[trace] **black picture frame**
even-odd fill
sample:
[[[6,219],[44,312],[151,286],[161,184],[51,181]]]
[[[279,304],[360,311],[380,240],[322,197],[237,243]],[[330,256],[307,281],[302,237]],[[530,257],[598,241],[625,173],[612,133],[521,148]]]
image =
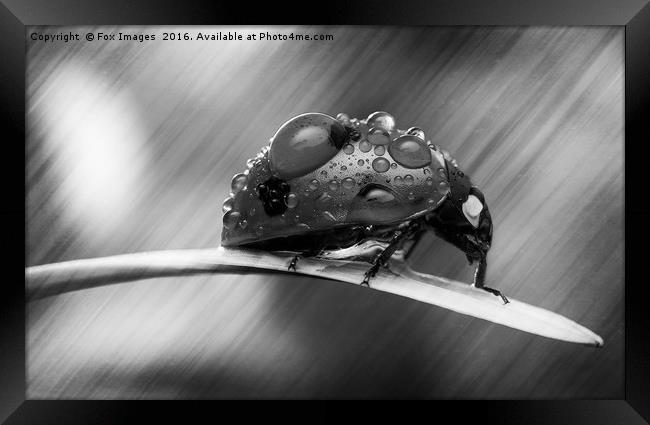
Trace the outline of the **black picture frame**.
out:
[[[0,97],[4,134],[5,163],[1,170],[4,194],[0,214],[4,225],[2,265],[4,272],[0,326],[0,419],[10,424],[121,423],[137,417],[162,416],[176,423],[194,423],[186,415],[206,414],[209,422],[222,418],[224,406],[215,407],[212,403],[164,402],[147,403],[124,402],[25,400],[25,305],[24,276],[25,252],[15,248],[24,243],[25,169],[18,159],[27,155],[19,142],[25,138],[25,25],[124,24],[270,24],[483,25],[625,25],[625,297],[625,398],[620,400],[470,401],[433,401],[434,405],[418,403],[419,413],[428,418],[452,415],[453,421],[510,424],[641,424],[650,421],[650,318],[645,309],[648,292],[644,264],[648,251],[650,207],[644,182],[648,181],[643,147],[650,139],[646,115],[650,108],[650,7],[647,0],[558,0],[541,2],[537,0],[473,0],[365,1],[353,2],[336,0],[318,4],[301,2],[266,2],[253,6],[244,2],[186,1],[68,0],[2,0],[0,7]],[[263,409],[243,409],[238,405],[228,408],[243,418],[252,414],[268,414],[268,402]],[[377,412],[378,406],[357,405],[361,418]],[[323,418],[327,414],[321,407],[317,412]],[[307,12],[313,5],[315,13]]]

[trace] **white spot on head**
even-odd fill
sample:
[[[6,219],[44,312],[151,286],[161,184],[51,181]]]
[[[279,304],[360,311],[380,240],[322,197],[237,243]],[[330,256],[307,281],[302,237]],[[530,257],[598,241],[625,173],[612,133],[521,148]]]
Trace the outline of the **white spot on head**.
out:
[[[482,210],[483,206],[481,202],[477,197],[473,195],[469,195],[467,200],[462,204],[462,210],[464,214],[467,219],[474,227],[478,227],[479,217]]]

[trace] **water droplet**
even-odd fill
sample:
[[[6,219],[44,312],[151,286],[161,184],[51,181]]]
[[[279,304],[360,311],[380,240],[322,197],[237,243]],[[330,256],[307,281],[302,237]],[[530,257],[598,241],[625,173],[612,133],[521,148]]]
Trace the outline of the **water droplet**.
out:
[[[230,198],[225,199],[223,203],[222,210],[223,213],[228,213],[226,212],[231,211],[234,205],[234,199],[229,197]]]
[[[252,159],[248,159],[246,163],[248,169],[253,168],[256,162],[256,159],[254,158],[250,158]]]
[[[364,201],[369,202],[374,202],[385,203],[390,202],[395,200],[395,196],[390,192],[382,188],[376,187],[371,189],[366,193],[364,197]]]
[[[412,175],[408,174],[404,176],[404,182],[408,185],[413,185],[414,183],[414,178]]]
[[[310,226],[304,223],[298,223],[297,225],[296,223],[296,228],[297,228],[304,232],[308,231],[311,229]]]
[[[381,128],[388,131],[393,131],[396,125],[394,117],[390,114],[386,112],[382,111],[378,111],[369,115],[367,119],[367,123],[369,127],[374,127]]]
[[[240,217],[240,213],[235,211],[229,211],[224,215],[223,219],[223,223],[224,227],[230,230],[231,229],[235,228],[239,221]]]
[[[379,173],[383,173],[387,171],[389,169],[390,165],[389,161],[382,157],[378,157],[380,158],[375,158],[372,163],[372,166],[375,171]]]
[[[437,204],[437,201],[434,199],[429,199],[427,202],[428,207],[431,207]]]
[[[233,193],[237,193],[238,192],[244,188],[247,182],[247,176],[241,173],[234,176],[231,182],[231,189]]]
[[[396,139],[389,145],[388,149],[390,154],[395,160],[399,164],[406,168],[414,169],[423,167],[429,165],[432,159],[431,153],[422,140],[415,136],[411,135],[404,135]]]
[[[415,196],[413,192],[409,192],[407,198],[412,201],[415,199]]]
[[[437,172],[440,177],[445,179],[447,178],[447,174],[445,169],[443,168],[438,168]]]
[[[332,213],[328,211],[323,211],[322,214],[322,216],[331,221],[335,222],[336,220],[336,219]]]
[[[346,178],[342,180],[342,184],[343,188],[347,190],[351,190],[355,186],[356,182],[353,178],[349,177]]]
[[[400,176],[396,176],[394,180],[394,183],[397,184],[402,184],[403,182],[403,178]]]
[[[359,144],[359,148],[363,153],[369,152],[372,146],[371,145],[368,141],[364,139]]]
[[[438,186],[441,191],[446,191],[448,188],[449,187],[447,182],[446,181],[442,181],[440,182],[439,182]]]
[[[337,113],[336,119],[345,125],[349,125],[350,123],[350,118],[347,114],[343,113],[339,113],[338,115]]]
[[[385,130],[378,128],[372,128],[369,132],[367,136],[367,140],[374,145],[388,145],[390,142],[390,134]]]
[[[304,175],[315,170],[325,164],[342,149],[348,137],[345,127],[338,121],[332,117],[318,113],[307,113],[295,117],[283,124],[273,137],[270,154],[272,171],[280,177],[286,180]]]
[[[375,155],[380,156],[384,155],[385,151],[385,147],[382,145],[377,145],[379,146],[375,146],[374,151]]]
[[[358,128],[360,124],[360,121],[356,118],[352,118],[350,121],[351,125],[355,128]]]
[[[348,168],[344,165],[343,164],[340,168],[341,171],[346,171],[347,169]]]
[[[316,190],[319,186],[319,181],[315,179],[312,179],[309,183],[308,188],[311,190]]]
[[[242,229],[245,229],[247,227],[248,223],[246,219],[242,219],[239,224]]]
[[[363,166],[365,162],[364,161],[363,159],[359,159],[357,162],[357,163],[359,166]]]
[[[297,195],[293,193],[289,193],[286,197],[286,198],[285,202],[288,208],[295,208],[298,204],[298,199]]]
[[[426,175],[431,174],[431,170],[428,168],[424,168],[423,171],[424,174]]]
[[[345,153],[349,155],[353,153],[354,153],[354,146],[348,143],[348,144],[345,145],[343,150],[344,152]]]
[[[433,184],[433,179],[430,177],[429,176],[426,180],[426,184],[429,186],[432,186]]]
[[[326,203],[331,200],[331,197],[327,192],[323,193],[317,198],[317,202],[321,203],[322,204]]]
[[[391,165],[391,169],[396,169],[397,167],[397,163],[392,163]]]
[[[261,236],[262,235],[264,231],[264,227],[261,225],[260,225],[256,227],[255,232],[257,236]]]
[[[335,192],[339,191],[340,187],[340,183],[337,180],[333,179],[335,180],[331,180],[328,185],[329,189],[333,192]]]
[[[322,170],[320,173],[322,176],[327,177],[327,173],[328,174],[326,170]]]
[[[464,178],[464,174],[463,172],[459,170],[458,172],[458,176],[462,178],[463,176]]]
[[[424,131],[420,128],[416,127],[412,127],[408,129],[406,133],[410,135],[413,135],[423,140],[425,140],[425,135]]]

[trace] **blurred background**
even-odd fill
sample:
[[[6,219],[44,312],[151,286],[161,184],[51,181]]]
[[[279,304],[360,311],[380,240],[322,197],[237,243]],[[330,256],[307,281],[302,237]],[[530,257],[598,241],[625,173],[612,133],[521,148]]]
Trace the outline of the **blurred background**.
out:
[[[362,118],[379,109],[394,114],[399,128],[420,126],[431,141],[449,151],[485,195],[496,227],[486,282],[511,297],[565,315],[603,336],[606,346],[596,349],[538,337],[400,297],[346,284],[285,274],[228,274],[152,279],[100,287],[28,303],[27,348],[28,398],[49,398],[623,398],[624,374],[623,132],[624,32],[620,27],[58,27],[29,27],[27,33],[98,33],[156,34],[156,41],[28,42],[27,65],[26,217],[27,266],[77,259],[151,250],[214,247],[220,244],[223,199],[228,195],[231,179],[288,118],[309,111]],[[418,245],[410,260],[417,270],[471,283],[473,271],[461,252],[430,235]],[[163,41],[162,32],[237,32],[241,34],[332,34],[330,41]]]

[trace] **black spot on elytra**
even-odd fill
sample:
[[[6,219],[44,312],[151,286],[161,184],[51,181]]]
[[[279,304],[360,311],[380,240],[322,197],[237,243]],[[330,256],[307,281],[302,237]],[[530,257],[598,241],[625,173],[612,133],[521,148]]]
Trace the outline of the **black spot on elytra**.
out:
[[[273,216],[278,215],[283,213],[288,209],[284,201],[285,197],[290,191],[290,185],[285,181],[276,177],[271,177],[263,183],[261,183],[257,186],[257,190],[259,197],[263,204],[264,209],[268,216]]]
[[[352,127],[345,127],[347,134],[350,139],[354,141],[358,141],[361,137],[361,133],[359,131]]]

